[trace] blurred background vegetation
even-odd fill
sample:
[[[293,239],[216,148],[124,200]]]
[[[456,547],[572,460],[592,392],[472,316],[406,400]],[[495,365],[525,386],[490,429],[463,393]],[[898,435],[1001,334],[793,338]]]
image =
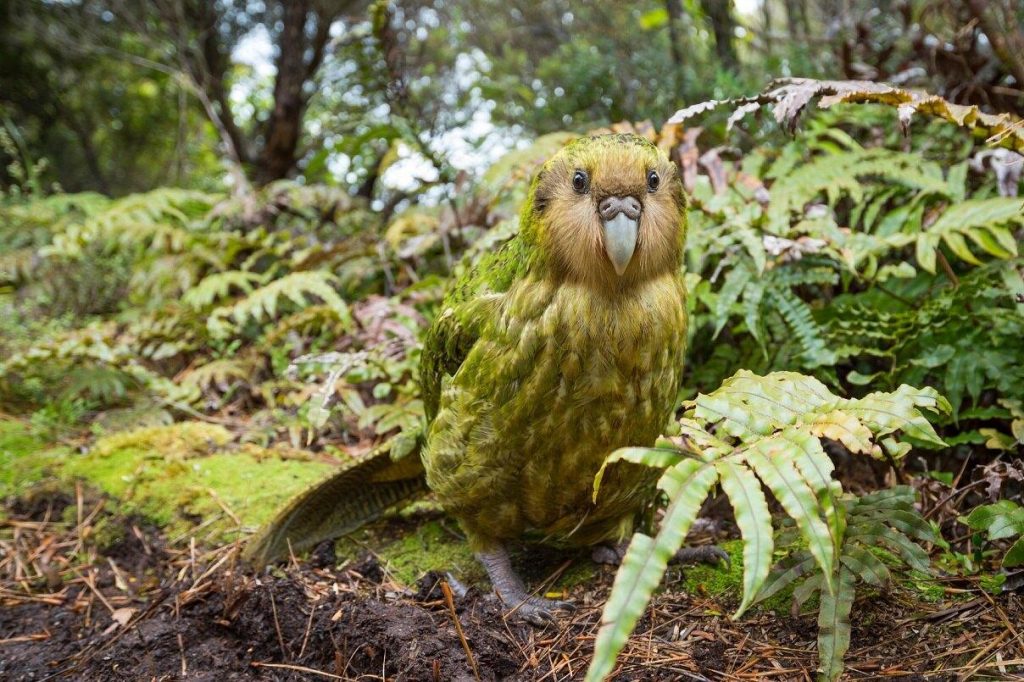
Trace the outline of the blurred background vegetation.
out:
[[[365,0],[298,0],[294,2],[230,0],[78,0],[63,2],[11,0],[0,13],[0,111],[11,143],[2,153],[5,166],[17,160],[40,189],[89,190],[116,196],[166,185],[213,190],[290,178],[333,185],[386,206],[456,182],[461,172],[473,180],[500,152],[555,129],[581,131],[619,121],[651,121],[657,126],[685,104],[759,90],[770,78],[792,76],[869,79],[922,88],[956,101],[1019,113],[1024,107],[1024,40],[1020,27],[1020,3],[1010,0],[893,0],[876,4],[851,0],[656,0],[624,3],[505,0],[444,0],[373,5]],[[386,182],[379,182],[396,160],[411,157],[420,162],[398,168]],[[0,178],[7,186],[17,180],[8,168]]]
[[[794,76],[881,80],[1016,117],[1024,113],[1024,5],[1014,0],[662,0],[582,3],[559,0],[435,0],[431,2],[119,0],[8,1],[0,14],[0,411],[29,421],[38,434],[83,446],[129,428],[143,444],[155,441],[151,430],[202,420],[217,425],[224,442],[292,448],[330,461],[365,452],[420,422],[417,344],[452,273],[512,235],[531,172],[574,134],[611,129],[646,134],[678,162],[693,198],[687,258],[692,334],[681,399],[714,389],[737,370],[792,369],[819,377],[840,395],[855,396],[908,384],[936,386],[955,408],[940,430],[950,447],[906,459],[918,488],[929,500],[964,503],[935,517],[952,527],[959,509],[1001,498],[1020,500],[1024,469],[1019,456],[1024,438],[1024,281],[1018,256],[1024,222],[1018,195],[1022,157],[952,125],[917,117],[903,136],[893,111],[846,104],[809,117],[794,137],[768,117],[750,117],[728,132],[724,113],[666,126],[674,111],[703,100],[755,93],[773,78]],[[865,490],[883,484],[884,466],[847,479]],[[972,568],[981,558],[959,544],[952,559]]]

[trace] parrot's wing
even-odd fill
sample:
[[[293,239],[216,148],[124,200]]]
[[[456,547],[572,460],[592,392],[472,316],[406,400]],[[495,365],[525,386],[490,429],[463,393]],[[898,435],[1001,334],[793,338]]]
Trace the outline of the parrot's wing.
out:
[[[515,281],[525,273],[530,255],[528,245],[518,236],[504,244],[500,249],[486,256],[462,276],[449,291],[433,324],[424,338],[424,346],[421,358],[421,387],[427,420],[432,421],[438,409],[442,382],[445,377],[454,375],[480,337],[481,331],[496,315],[503,295]]]

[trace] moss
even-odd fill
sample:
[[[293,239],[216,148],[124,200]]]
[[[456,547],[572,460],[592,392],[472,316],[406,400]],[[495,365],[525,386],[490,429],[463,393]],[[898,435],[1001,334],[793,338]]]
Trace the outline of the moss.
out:
[[[742,540],[729,540],[718,545],[730,555],[730,568],[726,569],[722,566],[702,564],[697,564],[683,567],[683,587],[686,591],[711,597],[732,596],[737,602],[742,592],[743,564],[742,551]]]
[[[293,453],[278,454],[272,449],[254,450],[251,446],[242,452],[227,452],[198,456],[201,445],[179,437],[184,433],[203,436],[203,442],[216,443],[205,430],[178,430],[170,434],[177,439],[169,457],[156,447],[156,443],[167,442],[168,432],[153,435],[151,429],[143,429],[151,433],[141,440],[154,448],[114,447],[117,443],[139,443],[137,439],[113,437],[87,454],[70,458],[64,469],[63,476],[84,479],[112,497],[121,513],[140,515],[164,529],[171,536],[192,534],[202,528],[200,539],[211,543],[234,539],[239,528],[235,518],[247,529],[254,529],[268,520],[287,499],[322,478],[332,468],[328,463],[295,459]],[[185,453],[191,453],[188,459],[180,459]]]
[[[450,571],[461,580],[475,584],[484,579],[484,572],[473,556],[467,545],[444,526],[446,520],[430,520],[411,529],[398,538],[381,546],[376,552],[381,561],[397,582],[406,585],[412,585],[428,571]]]
[[[108,455],[114,452],[132,449],[147,452],[157,453],[165,459],[183,459],[206,455],[224,446],[232,440],[232,435],[225,427],[201,422],[184,422],[166,425],[149,426],[114,434],[98,439],[91,450],[100,455]]]
[[[951,600],[955,601],[959,595],[966,599],[970,593],[966,592],[962,595],[948,594],[945,586],[934,577],[916,570],[910,570],[905,579],[900,581],[900,586],[915,593],[925,601],[936,603]]]
[[[70,452],[66,447],[53,447],[31,434],[28,427],[19,422],[0,419],[0,499],[8,497],[24,495],[29,489],[47,476]]]
[[[589,556],[572,563],[553,585],[554,590],[570,590],[575,587],[589,585],[593,583],[597,578],[601,570],[601,566],[589,560]]]
[[[739,606],[743,592],[743,544],[741,539],[724,541],[718,545],[730,555],[730,567],[727,569],[719,565],[698,564],[682,567],[682,589],[687,592],[722,600],[730,612]],[[778,613],[788,613],[792,597],[792,585],[767,599],[752,606],[748,612],[767,611],[774,611]],[[674,569],[670,567],[670,577]]]
[[[105,551],[114,546],[122,542],[127,536],[127,529],[125,523],[115,517],[101,516],[91,528],[89,539],[92,544],[101,551]]]

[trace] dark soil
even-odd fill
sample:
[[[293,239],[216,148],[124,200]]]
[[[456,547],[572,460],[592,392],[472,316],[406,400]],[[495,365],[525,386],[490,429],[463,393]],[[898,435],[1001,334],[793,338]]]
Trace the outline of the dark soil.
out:
[[[328,548],[317,551],[310,562],[257,576],[235,564],[236,546],[201,553],[191,547],[171,549],[158,534],[128,520],[105,548],[91,544],[86,529],[116,522],[94,501],[65,498],[10,507],[12,515],[0,530],[0,679],[13,681],[54,679],[95,680],[474,680],[468,649],[482,680],[562,680],[583,678],[613,571],[605,570],[598,582],[572,592],[580,608],[558,624],[539,630],[518,621],[491,598],[472,590],[453,601],[466,642],[461,639],[437,574],[427,574],[413,590],[389,582],[373,556],[337,569]],[[655,599],[620,659],[619,680],[738,679],[813,679],[817,662],[814,617],[760,612],[734,623],[725,616],[734,605],[669,590]],[[1024,608],[1015,594],[993,599],[983,596],[956,604],[934,604],[922,613],[920,598],[895,592],[858,601],[848,671],[855,678],[952,679],[995,639],[1014,644],[999,613],[1016,623],[1024,622]],[[82,523],[59,523],[59,507],[77,506]],[[989,679],[1000,674],[998,667],[984,669]],[[60,568],[35,571],[41,564]]]

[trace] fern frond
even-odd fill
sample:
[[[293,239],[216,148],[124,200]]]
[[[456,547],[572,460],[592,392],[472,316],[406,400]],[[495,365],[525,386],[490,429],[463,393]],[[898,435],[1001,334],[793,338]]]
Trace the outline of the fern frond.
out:
[[[190,242],[190,233],[216,201],[216,196],[200,192],[173,188],[161,188],[147,193],[131,195],[113,202],[102,211],[78,223],[70,223],[62,232],[55,234],[51,244],[39,251],[44,256],[80,257],[86,244],[99,240],[114,242],[126,248],[137,249],[141,247],[164,252],[182,252]]]
[[[788,231],[792,214],[802,214],[805,205],[824,194],[830,205],[835,205],[842,196],[849,196],[854,203],[862,203],[868,194],[877,191],[890,191],[892,183],[922,193],[945,197],[948,193],[948,188],[938,164],[922,161],[920,155],[910,154],[878,148],[819,156],[782,177],[771,187],[771,200],[767,213],[769,231],[784,236]],[[865,184],[862,179],[881,179],[875,190]]]
[[[186,292],[181,301],[194,309],[201,309],[210,305],[215,301],[227,297],[233,288],[245,294],[250,293],[255,285],[263,281],[263,277],[257,273],[232,270],[210,274]]]
[[[824,336],[824,331],[814,318],[811,307],[789,289],[770,289],[768,298],[773,306],[782,317],[798,342],[805,367],[811,368],[824,365],[833,365],[836,361],[836,354],[828,348]]]
[[[310,305],[310,301],[314,296],[333,309],[346,324],[350,319],[349,308],[334,289],[338,278],[331,273],[320,271],[305,271],[288,274],[257,289],[233,304],[219,307],[212,312],[208,320],[209,331],[216,337],[224,337],[249,320],[261,321],[276,318],[281,300],[285,299],[301,309]]]
[[[821,80],[802,78],[789,78],[775,81],[762,93],[753,97],[708,101],[695,104],[677,112],[669,119],[669,123],[681,123],[698,114],[724,106],[736,107],[736,113],[729,119],[730,126],[742,117],[769,104],[775,106],[775,119],[793,131],[799,114],[815,99],[823,110],[838,103],[875,103],[897,108],[900,124],[906,128],[915,113],[936,117],[990,137],[998,145],[1024,153],[1024,125],[1008,114],[995,115],[982,112],[976,105],[956,105],[938,96],[918,91],[908,90],[877,82]]]
[[[226,392],[231,384],[238,382],[248,384],[253,372],[252,364],[244,360],[221,358],[188,370],[177,377],[177,383],[185,388],[205,392],[215,388],[222,392]]]

